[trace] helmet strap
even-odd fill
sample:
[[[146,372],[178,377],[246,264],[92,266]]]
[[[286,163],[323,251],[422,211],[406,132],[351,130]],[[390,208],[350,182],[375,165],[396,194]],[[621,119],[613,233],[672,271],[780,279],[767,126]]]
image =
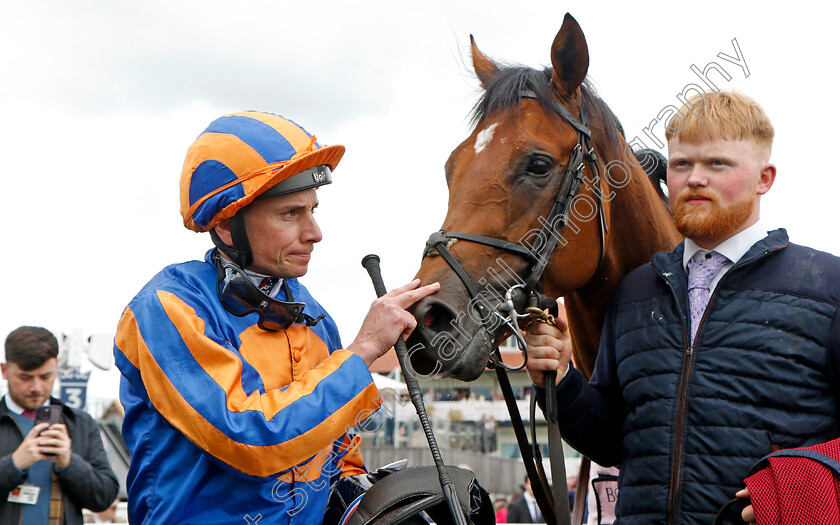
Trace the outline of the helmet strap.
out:
[[[240,212],[229,219],[231,239],[234,246],[227,245],[218,235],[214,227],[210,230],[210,234],[213,241],[217,248],[233,261],[236,265],[243,269],[247,268],[253,261],[253,254],[248,237],[244,219],[244,214]]]

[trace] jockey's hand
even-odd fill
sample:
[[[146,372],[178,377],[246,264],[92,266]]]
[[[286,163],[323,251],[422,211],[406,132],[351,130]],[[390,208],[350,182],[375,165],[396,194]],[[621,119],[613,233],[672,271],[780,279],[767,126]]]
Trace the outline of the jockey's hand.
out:
[[[405,310],[419,300],[438,291],[441,286],[437,282],[420,287],[420,280],[417,279],[405,285],[390,291],[373,302],[356,338],[347,348],[364,359],[368,367],[379,357],[388,351],[400,337],[407,338],[416,326],[416,318]]]
[[[556,317],[556,327],[540,322],[532,322],[524,336],[527,348],[528,358],[526,369],[533,384],[545,389],[545,381],[544,372],[556,370],[558,383],[566,374],[572,354],[572,346],[564,304],[558,301],[558,313]]]
[[[756,524],[756,519],[753,507],[752,505],[748,505],[743,509],[741,516],[744,521],[750,524]],[[749,492],[747,488],[741,490],[736,493],[736,497],[749,499]]]

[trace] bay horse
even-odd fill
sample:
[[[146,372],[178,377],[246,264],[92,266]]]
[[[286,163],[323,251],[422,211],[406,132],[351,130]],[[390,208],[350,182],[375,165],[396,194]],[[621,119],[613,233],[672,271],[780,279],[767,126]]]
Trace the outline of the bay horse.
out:
[[[647,179],[641,163],[626,142],[617,119],[586,80],[589,62],[588,47],[578,23],[568,13],[551,47],[551,67],[540,70],[517,66],[500,66],[482,53],[471,36],[472,64],[484,91],[472,113],[474,128],[470,136],[454,149],[445,165],[450,204],[441,230],[430,238],[417,276],[424,284],[439,280],[442,289],[412,307],[419,324],[408,340],[410,362],[416,373],[472,381],[485,370],[492,351],[516,329],[501,320],[516,288],[540,291],[550,297],[563,297],[567,309],[576,365],[589,377],[593,367],[606,309],[620,281],[629,271],[650,260],[653,253],[674,248],[681,240],[659,189]]]

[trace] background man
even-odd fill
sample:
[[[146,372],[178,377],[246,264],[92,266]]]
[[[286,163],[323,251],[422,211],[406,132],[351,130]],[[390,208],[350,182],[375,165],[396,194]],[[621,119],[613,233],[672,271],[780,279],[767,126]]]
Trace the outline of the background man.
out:
[[[0,407],[0,523],[36,525],[83,524],[82,507],[97,511],[106,509],[116,497],[119,484],[108,463],[97,425],[88,414],[64,405],[50,395],[57,375],[58,342],[53,334],[44,328],[24,326],[10,332],[5,341],[5,363],[1,364],[3,378],[7,380],[8,390]],[[49,405],[60,407],[62,424],[34,423],[35,409]]]
[[[364,473],[357,440],[346,431],[378,409],[378,393],[368,369],[373,361],[414,328],[415,320],[404,308],[438,289],[437,283],[420,288],[417,280],[374,301],[355,341],[343,348],[334,321],[297,279],[306,273],[314,246],[322,236],[313,214],[318,203],[316,188],[331,181],[331,172],[344,154],[344,146],[321,146],[314,137],[292,121],[269,113],[247,112],[219,117],[198,137],[188,151],[181,177],[181,210],[185,225],[194,231],[209,231],[216,246],[202,260],[169,266],[150,281],[124,310],[115,341],[116,362],[122,373],[121,400],[126,410],[123,432],[132,453],[128,482],[130,522],[137,524],[182,523],[321,523],[331,482],[339,477]]]
[[[509,506],[508,510],[507,519],[509,523],[545,523],[544,519],[534,497],[530,481],[526,475],[524,481],[524,490],[521,497],[512,501]]]
[[[775,181],[776,169],[769,161],[774,130],[763,110],[752,99],[737,93],[718,92],[694,96],[670,124],[667,134],[669,148],[668,179],[669,197],[676,225],[687,239],[672,252],[655,254],[651,262],[630,273],[619,287],[605,321],[595,370],[588,384],[569,364],[571,343],[565,326],[534,325],[527,335],[530,355],[528,369],[533,383],[544,387],[542,370],[557,369],[561,430],[572,445],[602,465],[620,465],[618,512],[622,523],[710,524],[717,510],[740,489],[751,465],[774,449],[796,447],[826,441],[839,436],[837,397],[840,331],[837,314],[840,297],[840,260],[830,255],[790,243],[783,228],[767,233],[760,219],[760,199]]]

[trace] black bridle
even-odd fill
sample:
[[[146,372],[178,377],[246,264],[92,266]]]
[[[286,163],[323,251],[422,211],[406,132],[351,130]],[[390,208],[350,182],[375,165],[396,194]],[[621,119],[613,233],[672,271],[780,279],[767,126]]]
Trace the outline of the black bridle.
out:
[[[537,235],[543,241],[536,253],[519,242],[468,233],[452,232],[441,230],[431,235],[427,242],[424,257],[436,252],[445,260],[464,285],[471,298],[470,304],[479,312],[484,329],[494,336],[495,328],[491,322],[494,317],[501,320],[512,332],[524,357],[522,367],[527,363],[526,345],[519,329],[518,319],[523,316],[518,313],[515,298],[515,289],[521,289],[530,304],[544,307],[548,302],[542,292],[542,276],[552,255],[559,244],[559,236],[552,234],[551,229],[562,230],[567,224],[575,198],[579,195],[584,181],[584,170],[588,166],[595,191],[596,212],[599,222],[600,248],[598,263],[593,276],[598,274],[604,260],[607,231],[601,191],[601,172],[591,142],[591,132],[585,124],[583,112],[578,120],[560,103],[554,102],[550,108],[577,131],[577,142],[572,150],[562,182],[547,219],[542,224]],[[549,489],[535,437],[535,396],[532,395],[531,419],[533,444],[529,444],[505,369],[512,369],[503,363],[499,351],[496,347],[491,354],[489,367],[496,370],[534,495],[544,515],[550,523],[562,524],[570,523],[565,470],[562,443],[557,426],[557,405],[555,389],[550,387],[555,384],[556,372],[546,373],[546,407],[545,416],[548,424],[551,467],[553,480],[553,505],[547,496]],[[457,239],[495,248],[521,256],[527,260],[530,268],[523,284],[517,284],[506,291],[504,303],[496,306],[491,312],[479,298],[479,288],[466,271],[448,249]],[[538,99],[532,91],[520,92],[520,98]]]
[[[593,276],[600,270],[604,259],[607,227],[601,191],[601,171],[591,143],[591,132],[585,124],[583,114],[579,120],[560,104],[555,101],[550,108],[577,131],[577,142],[572,150],[562,182],[547,219],[543,221],[536,237],[543,241],[536,253],[520,242],[474,234],[441,230],[431,235],[426,244],[424,257],[436,252],[443,258],[463,283],[482,319],[484,327],[492,334],[496,331],[490,321],[499,310],[488,311],[483,301],[478,300],[480,291],[478,286],[448,249],[453,242],[461,240],[489,246],[521,256],[529,262],[530,269],[523,282],[524,286],[517,285],[512,288],[520,288],[530,297],[537,300],[536,304],[545,304],[542,294],[542,276],[553,253],[560,242],[560,237],[551,233],[552,228],[560,232],[566,225],[575,199],[579,194],[584,180],[584,171],[587,165],[591,174],[593,187],[597,188],[595,202],[599,224],[600,250],[598,264]],[[510,320],[499,315],[511,331],[517,327],[513,314],[506,309],[510,306],[501,305],[502,311],[511,314]],[[537,99],[536,95],[530,91],[520,92],[520,98]],[[492,366],[504,366],[499,359]],[[520,348],[524,351],[523,343],[517,338]]]

